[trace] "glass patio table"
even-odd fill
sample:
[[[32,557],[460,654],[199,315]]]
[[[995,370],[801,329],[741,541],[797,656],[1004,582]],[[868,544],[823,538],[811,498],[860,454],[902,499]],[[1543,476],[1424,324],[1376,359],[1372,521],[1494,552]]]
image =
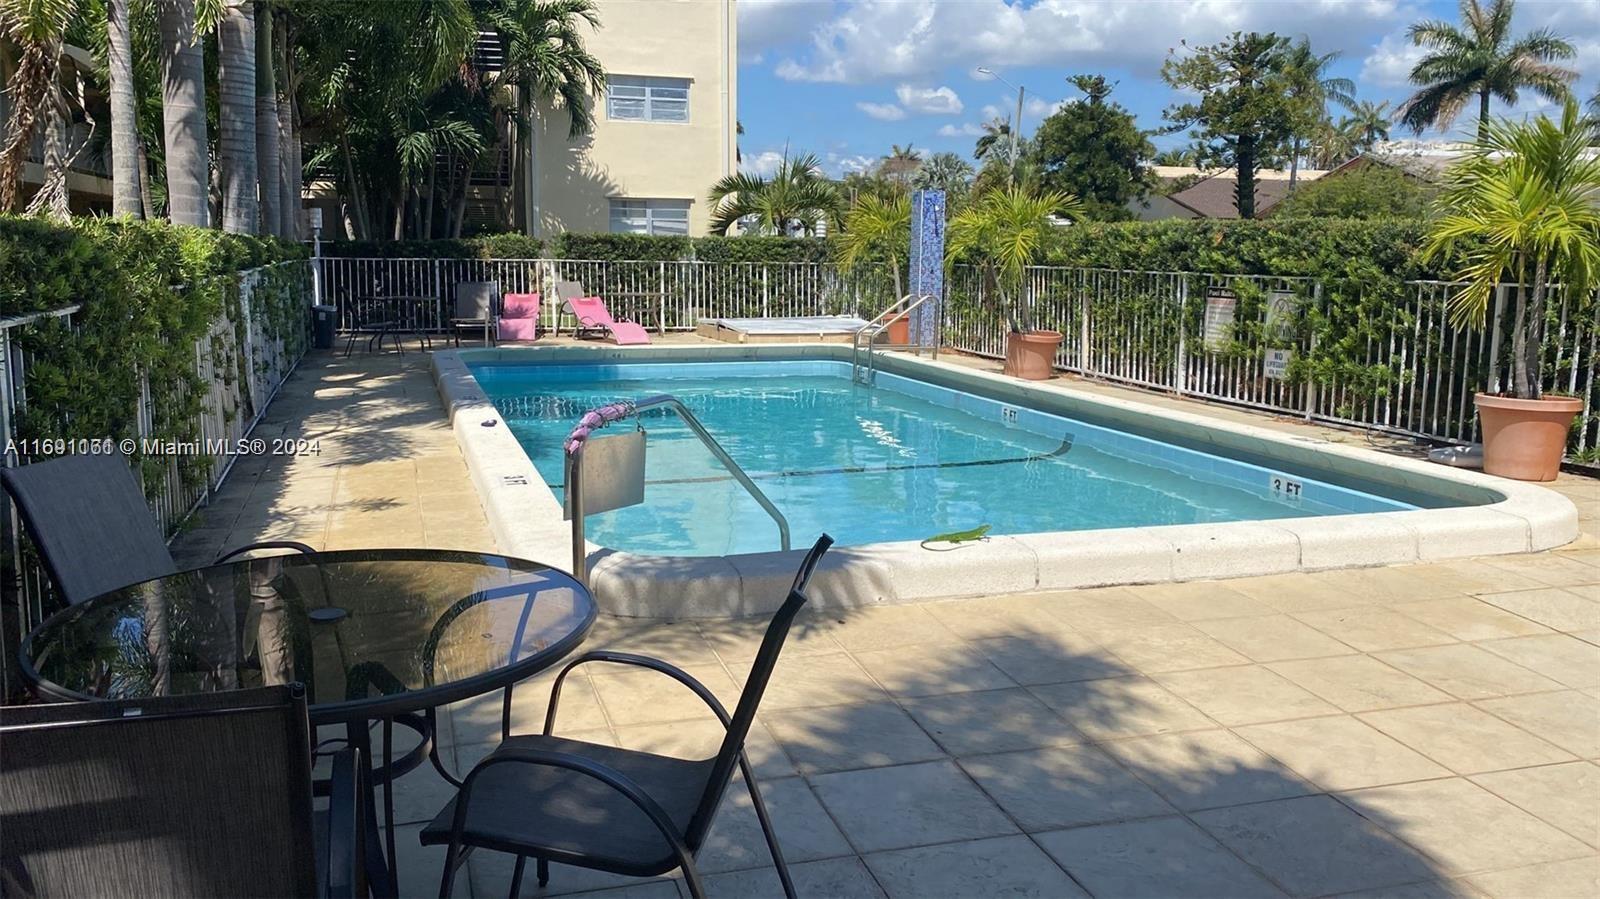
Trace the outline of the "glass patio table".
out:
[[[393,858],[392,780],[429,758],[449,780],[431,738],[436,707],[505,688],[554,664],[582,642],[597,612],[588,590],[568,574],[539,563],[484,553],[413,549],[381,549],[281,555],[235,561],[178,573],[118,589],[56,613],[27,636],[18,657],[23,672],[46,696],[66,700],[143,697],[219,691],[299,681],[306,687],[311,725],[344,725],[348,742],[360,749],[372,769],[370,723],[383,723],[384,758],[374,775],[384,785],[389,857]],[[404,759],[392,759],[392,724],[416,730],[422,739]],[[392,879],[379,892],[392,892]]]

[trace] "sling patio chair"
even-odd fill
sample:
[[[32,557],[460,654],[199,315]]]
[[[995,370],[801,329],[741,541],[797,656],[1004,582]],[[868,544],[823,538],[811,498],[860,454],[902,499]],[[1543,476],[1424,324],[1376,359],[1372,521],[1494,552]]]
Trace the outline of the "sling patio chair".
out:
[[[365,897],[369,804],[358,750],[346,749],[334,756],[329,804],[324,812],[314,813],[309,727],[303,687],[292,685],[167,697],[8,707],[0,712],[0,873],[0,896]]]
[[[577,321],[576,334],[580,336],[587,331],[591,332],[598,331],[609,335],[614,342],[620,345],[643,345],[651,342],[648,332],[639,324],[629,321],[615,319],[601,297],[586,295],[581,281],[562,281],[555,284],[555,292],[565,308]]]
[[[498,341],[535,341],[538,336],[538,318],[541,302],[540,293],[509,293],[505,295],[503,307],[497,322]]]
[[[806,555],[787,597],[768,626],[737,705],[731,717],[707,687],[677,667],[650,657],[604,650],[586,653],[564,667],[554,682],[542,735],[509,736],[468,774],[456,796],[420,834],[423,845],[447,845],[440,895],[450,897],[456,871],[474,848],[516,855],[510,895],[518,896],[527,858],[535,858],[539,886],[548,884],[550,861],[630,876],[656,876],[681,868],[691,897],[705,895],[695,859],[710,830],[736,766],[742,775],[786,896],[793,899],[794,888],[743,745],[794,618],[808,599],[804,591],[815,567],[833,541],[824,534]],[[687,760],[553,736],[562,685],[572,669],[593,661],[646,668],[677,680],[706,703],[726,730],[717,754],[705,760]]]
[[[13,468],[0,469],[0,483],[11,497],[54,586],[71,606],[112,590],[179,571],[139,487],[126,456],[116,453],[67,455]],[[284,549],[313,554],[314,548],[296,541],[268,540],[241,546],[220,555],[214,562],[222,562],[244,553],[266,549]]]
[[[500,284],[496,281],[466,281],[454,283],[454,296],[450,326],[453,334],[455,346],[459,347],[462,330],[481,331],[485,346],[493,345],[496,340],[498,313],[497,305],[500,299]]]

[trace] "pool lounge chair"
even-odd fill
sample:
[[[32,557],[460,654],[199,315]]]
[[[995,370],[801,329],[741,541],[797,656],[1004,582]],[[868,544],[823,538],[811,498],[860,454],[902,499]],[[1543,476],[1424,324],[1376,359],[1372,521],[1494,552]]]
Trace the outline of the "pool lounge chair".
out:
[[[462,281],[454,284],[453,314],[450,320],[455,346],[459,347],[462,330],[481,332],[485,346],[495,343],[497,329],[497,315],[496,306],[501,292],[498,281]]]
[[[498,341],[532,341],[538,338],[538,317],[541,300],[540,293],[507,293],[504,298],[503,307],[497,321]]]
[[[641,326],[634,322],[618,320],[612,316],[603,299],[597,296],[586,296],[581,282],[563,281],[555,285],[557,295],[562,299],[564,308],[574,316],[578,323],[577,331],[580,336],[585,331],[602,331],[608,334],[614,342],[620,345],[643,345],[651,342],[648,332]]]

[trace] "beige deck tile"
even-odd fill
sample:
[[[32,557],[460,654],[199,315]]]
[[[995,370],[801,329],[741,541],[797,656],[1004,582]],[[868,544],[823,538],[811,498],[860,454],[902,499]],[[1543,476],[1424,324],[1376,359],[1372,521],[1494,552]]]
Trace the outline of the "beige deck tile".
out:
[[[1600,847],[1600,766],[1585,762],[1568,763],[1483,774],[1469,778],[1479,785],[1592,846]]]
[[[1462,874],[1589,855],[1592,848],[1465,779],[1452,779],[1372,788],[1339,795],[1339,799],[1437,861],[1447,873]]]
[[[1561,861],[1532,865],[1478,875],[1470,878],[1470,883],[1497,899],[1589,899],[1600,894],[1600,856],[1590,856]]]
[[[1373,568],[1341,569],[1313,572],[1308,575],[1325,586],[1343,590],[1353,596],[1359,597],[1358,604],[1383,604],[1412,601],[1454,595],[1460,591],[1450,578],[1433,577],[1427,566],[1387,566]]]
[[[930,644],[945,644],[958,642],[960,638],[930,613],[924,604],[868,607],[837,612],[819,613],[808,617],[829,622],[830,636],[848,651],[867,651]]]
[[[945,753],[903,709],[890,701],[865,704],[773,711],[764,716],[771,732],[804,774],[888,766],[943,758]]]
[[[1460,699],[1475,700],[1525,693],[1560,690],[1560,684],[1519,665],[1508,661],[1474,644],[1456,644],[1452,645],[1378,653],[1375,657]]]
[[[1019,752],[963,758],[957,763],[1027,832],[1086,824],[1172,814],[1174,807],[1094,745],[1030,750]]]
[[[1550,628],[1473,597],[1461,596],[1401,604],[1393,607],[1395,611],[1422,622],[1459,640],[1472,641],[1550,633]]]
[[[1572,753],[1587,758],[1600,758],[1600,698],[1580,691],[1530,694],[1475,702],[1478,707],[1514,724]]]
[[[1510,590],[1535,588],[1543,585],[1538,581],[1494,565],[1487,558],[1463,559],[1430,563],[1412,566],[1412,570],[1438,583],[1441,589],[1448,588],[1454,593],[1475,595],[1486,592],[1504,592]]]
[[[1138,597],[1133,588],[1113,587],[1056,594],[1045,594],[1040,596],[1041,605],[1076,631],[1093,638],[1112,631],[1122,631],[1148,625],[1169,624],[1178,620],[1170,614]]]
[[[1157,682],[1223,724],[1230,726],[1338,713],[1338,709],[1264,667],[1244,667],[1168,673],[1154,676]]]
[[[1574,760],[1571,754],[1525,731],[1468,704],[1458,703],[1361,713],[1360,719],[1460,774],[1469,774]]]
[[[887,695],[855,660],[845,653],[780,656],[762,703],[762,710],[800,708],[857,703],[885,700]],[[739,671],[737,677],[742,685],[746,671]]]
[[[1511,592],[1482,594],[1483,600],[1507,611],[1535,621],[1557,630],[1570,631],[1600,627],[1600,601],[1591,593],[1586,595],[1576,591],[1552,587]]]
[[[1020,688],[948,695],[905,700],[904,706],[918,724],[952,755],[962,756],[1084,743],[1084,735],[1028,691]]]
[[[1195,627],[1256,662],[1266,662],[1351,654],[1355,652],[1351,647],[1287,615],[1275,615],[1259,617],[1222,619],[1194,622]]]
[[[1373,652],[1445,644],[1456,642],[1450,635],[1388,608],[1355,608],[1299,613],[1296,617],[1303,622],[1363,652]]]
[[[672,679],[653,671],[617,669],[603,672],[597,669],[590,677],[612,723],[619,727],[632,725],[703,719],[714,720],[713,713],[700,698]],[[684,671],[701,682],[728,708],[737,702],[739,688],[719,664],[681,665]]]
[[[1347,712],[1355,712],[1450,701],[1453,697],[1370,656],[1352,655],[1330,658],[1298,660],[1268,664],[1270,669]]]
[[[1450,776],[1450,771],[1375,729],[1348,715],[1240,727],[1235,730],[1237,734],[1285,764],[1306,779],[1327,790],[1342,790]]]
[[[1279,762],[1227,730],[1208,730],[1143,737],[1100,744],[1110,753],[1175,806],[1187,811],[1245,804],[1298,796],[1314,792],[1316,788]]]
[[[1028,690],[1092,740],[1107,740],[1193,730],[1216,728],[1216,723],[1192,706],[1155,682],[1143,677],[1120,677],[1032,687]]]
[[[1055,615],[1035,595],[1022,595],[980,598],[931,603],[926,606],[927,611],[943,625],[961,638],[971,640],[1034,633],[1048,633],[1063,627],[1064,623]]]
[[[940,646],[915,651],[892,649],[853,653],[854,658],[883,688],[896,697],[914,697],[1005,688],[1017,685],[978,650],[963,646]]]
[[[1095,641],[1075,631],[1064,628],[1056,632],[1040,634],[1025,634],[974,641],[968,644],[982,653],[991,662],[1015,682],[1026,685],[1057,683],[1127,675],[1132,672],[1125,663],[1105,650]]]
[[[1288,613],[1346,608],[1362,604],[1363,597],[1339,586],[1326,583],[1304,572],[1292,572],[1282,574],[1216,581],[1221,585],[1270,606],[1278,611]]]
[[[1196,621],[1206,619],[1264,615],[1276,611],[1273,607],[1227,587],[1216,581],[1195,581],[1130,587],[1135,595],[1182,621]]]
[[[701,720],[615,727],[616,741],[618,746],[679,758],[696,760],[715,757],[727,730],[717,721],[709,716]],[[759,720],[751,725],[745,747],[759,783],[771,778],[791,777],[797,773],[797,768],[763,723]]]
[[[1487,650],[1570,687],[1579,688],[1600,686],[1600,647],[1565,634],[1552,634],[1491,641],[1478,644]]]
[[[1600,571],[1579,561],[1567,558],[1558,553],[1546,553],[1514,556],[1493,557],[1488,560],[1491,565],[1529,578],[1549,586],[1565,587],[1600,584]]]
[[[1105,648],[1140,672],[1153,673],[1246,664],[1250,659],[1191,625],[1175,623],[1167,625],[1150,626],[1124,632],[1109,632],[1104,636]]]
[[[694,622],[715,653],[734,671],[745,671],[757,653],[770,620],[768,617],[733,619],[707,619]],[[842,648],[829,634],[831,623],[802,619],[793,623],[783,647],[782,656],[788,658],[809,655],[842,653]]]

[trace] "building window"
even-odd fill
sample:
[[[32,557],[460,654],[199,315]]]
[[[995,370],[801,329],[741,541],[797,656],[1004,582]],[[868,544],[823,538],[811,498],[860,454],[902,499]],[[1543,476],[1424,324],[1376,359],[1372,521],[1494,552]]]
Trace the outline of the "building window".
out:
[[[688,96],[690,83],[688,79],[676,78],[609,75],[607,81],[607,115],[609,120],[684,123],[689,122]]]
[[[614,233],[627,233],[649,235],[687,235],[689,231],[688,221],[690,200],[653,200],[612,198],[610,202],[610,231]]]

